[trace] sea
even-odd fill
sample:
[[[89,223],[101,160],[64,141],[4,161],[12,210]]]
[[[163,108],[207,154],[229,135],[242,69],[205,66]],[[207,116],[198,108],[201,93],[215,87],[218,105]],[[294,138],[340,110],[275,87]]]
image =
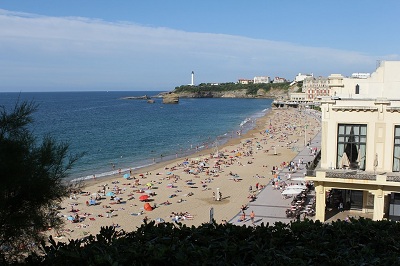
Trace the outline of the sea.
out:
[[[74,165],[69,174],[69,180],[92,179],[94,174],[98,178],[109,176],[117,173],[121,168],[122,173],[132,170],[138,172],[141,168],[176,158],[188,157],[196,152],[207,148],[211,148],[217,151],[219,146],[225,143],[232,138],[237,138],[255,126],[255,121],[262,116],[271,108],[272,99],[203,98],[180,98],[179,104],[163,104],[161,98],[153,98],[155,103],[149,103],[145,100],[128,100],[123,97],[154,96],[161,92],[153,91],[104,91],[100,92],[42,92],[0,93],[0,106],[4,106],[9,113],[18,101],[32,101],[38,105],[38,109],[33,115],[34,121],[30,128],[34,134],[39,144],[45,135],[51,135],[59,142],[65,142],[69,144],[69,153],[74,154],[84,154]]]

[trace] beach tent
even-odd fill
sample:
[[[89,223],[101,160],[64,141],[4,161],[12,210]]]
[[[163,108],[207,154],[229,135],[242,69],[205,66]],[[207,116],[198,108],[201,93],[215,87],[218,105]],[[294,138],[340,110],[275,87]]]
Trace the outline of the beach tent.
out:
[[[139,198],[140,201],[145,201],[150,197],[147,195],[141,195]]]
[[[123,178],[127,179],[131,176],[129,175],[131,174],[127,173],[123,175]]]
[[[144,205],[144,209],[147,211],[152,211],[153,209],[149,203],[145,203]]]
[[[109,192],[106,193],[106,196],[114,196],[115,195],[114,192],[109,191]]]

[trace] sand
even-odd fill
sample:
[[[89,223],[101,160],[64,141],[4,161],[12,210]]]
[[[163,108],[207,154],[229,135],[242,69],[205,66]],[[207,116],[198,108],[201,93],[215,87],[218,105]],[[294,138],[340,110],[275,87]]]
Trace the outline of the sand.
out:
[[[259,191],[270,182],[273,176],[271,171],[273,167],[282,168],[284,162],[289,162],[296,155],[298,148],[304,147],[305,137],[303,125],[307,124],[307,139],[312,138],[318,133],[314,128],[319,127],[319,121],[312,116],[308,116],[296,109],[278,109],[274,108],[256,122],[256,127],[238,139],[233,139],[218,150],[223,156],[216,157],[216,150],[205,150],[193,155],[189,158],[179,158],[175,160],[157,164],[147,168],[139,169],[131,174],[131,179],[123,178],[124,173],[105,179],[89,181],[83,189],[84,193],[77,193],[64,200],[59,215],[65,219],[65,228],[60,232],[48,231],[60,241],[80,238],[91,234],[96,235],[102,226],[115,226],[128,232],[133,231],[142,224],[144,219],[151,220],[162,220],[170,222],[176,219],[189,226],[193,225],[197,226],[210,221],[210,210],[213,209],[213,217],[217,222],[228,221],[240,211],[241,206],[249,202],[249,196]],[[120,198],[120,203],[108,196],[103,195],[113,191],[115,197]],[[146,203],[157,207],[150,211],[143,209]],[[95,205],[86,205],[97,196],[102,198],[97,200]],[[142,202],[139,198],[144,195],[149,195],[148,202]],[[70,221],[75,216],[79,217],[79,222]],[[221,197],[217,201],[220,191]],[[258,191],[255,190],[258,182]]]

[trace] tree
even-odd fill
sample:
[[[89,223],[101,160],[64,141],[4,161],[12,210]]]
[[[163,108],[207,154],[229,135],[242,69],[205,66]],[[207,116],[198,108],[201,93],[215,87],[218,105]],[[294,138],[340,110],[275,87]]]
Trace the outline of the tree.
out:
[[[62,220],[55,215],[62,199],[67,195],[69,187],[68,183],[63,181],[72,165],[80,157],[68,154],[68,144],[64,143],[59,144],[50,136],[45,136],[40,144],[32,134],[30,126],[33,122],[32,114],[37,110],[37,105],[32,102],[17,102],[13,110],[9,114],[4,106],[0,106],[0,254],[3,258],[11,258],[30,250],[45,237],[44,232],[50,228],[60,228]]]

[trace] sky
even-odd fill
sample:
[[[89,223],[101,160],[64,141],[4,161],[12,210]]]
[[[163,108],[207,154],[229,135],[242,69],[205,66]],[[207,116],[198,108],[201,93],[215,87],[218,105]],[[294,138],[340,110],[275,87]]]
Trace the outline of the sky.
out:
[[[372,0],[305,0],[301,1],[279,0],[272,1],[260,0],[241,1],[235,0],[204,0],[200,1],[168,0],[150,0],[142,1],[120,0],[111,1],[107,0],[0,0],[0,92],[47,91],[168,91],[191,82],[191,71],[195,73],[195,84],[206,83],[236,82],[240,78],[251,79],[255,76],[283,77],[292,81],[298,73],[312,73],[316,76],[327,76],[334,73],[349,76],[355,72],[375,72],[377,60],[400,60],[400,15],[400,0]]]

